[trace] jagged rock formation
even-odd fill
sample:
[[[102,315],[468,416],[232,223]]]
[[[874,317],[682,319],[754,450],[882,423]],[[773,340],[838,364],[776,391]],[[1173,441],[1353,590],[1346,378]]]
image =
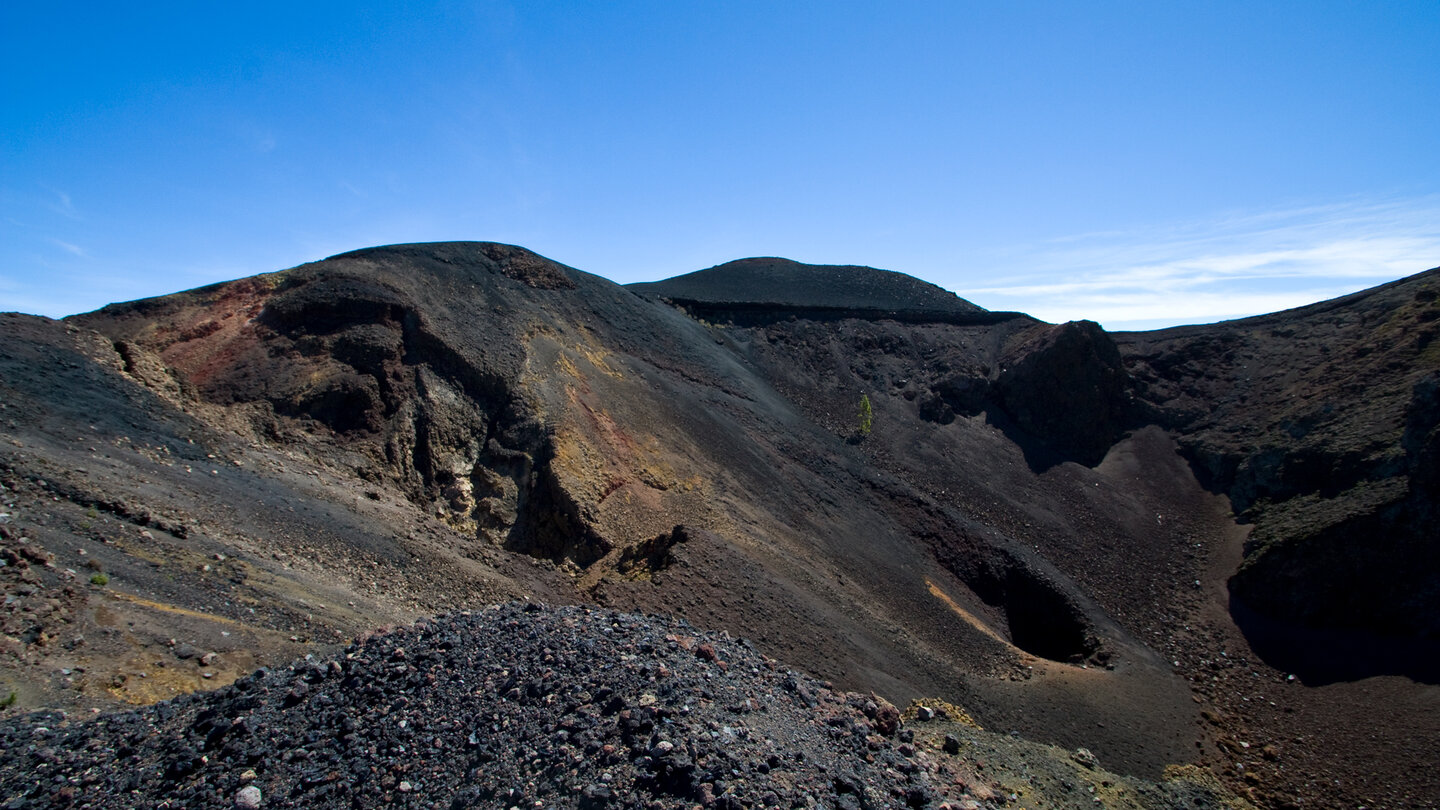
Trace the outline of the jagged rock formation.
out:
[[[788,665],[898,701],[934,694],[968,707],[984,725],[1095,753],[1111,768],[1156,779],[1166,765],[1198,760],[1257,797],[1315,797],[1312,774],[1340,767],[1352,799],[1405,804],[1433,769],[1335,759],[1354,729],[1390,742],[1428,734],[1436,719],[1412,714],[1390,725],[1350,715],[1349,678],[1396,672],[1427,683],[1437,559],[1427,525],[1434,512],[1437,359],[1431,349],[1434,272],[1315,308],[1209,327],[1110,336],[1093,323],[1043,324],[1017,313],[991,313],[913,278],[868,268],[816,268],[776,259],[747,260],[628,289],[516,248],[482,242],[373,247],[270,275],[107,308],[62,323],[5,315],[0,345],[1,481],[11,521],[1,537],[17,597],[0,664],[21,705],[114,705],[230,682],[256,663],[282,663],[312,645],[437,611],[524,597],[665,613],[744,636]],[[1357,635],[1343,670],[1320,668],[1277,643],[1296,626]],[[861,395],[873,403],[873,431],[857,430]],[[1276,716],[1251,711],[1259,685]]]
[[[1129,384],[1117,346],[1097,324],[1086,320],[1020,334],[1001,357],[1002,369],[994,382],[997,402],[1017,426],[1066,458],[1090,466],[1098,465],[1126,428],[1135,425],[1130,413]]]

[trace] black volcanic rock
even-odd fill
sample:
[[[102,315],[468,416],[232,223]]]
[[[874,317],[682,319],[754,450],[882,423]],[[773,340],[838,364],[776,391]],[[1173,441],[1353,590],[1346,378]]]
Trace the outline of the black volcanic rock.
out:
[[[1101,772],[1073,774],[1065,752],[1010,742],[972,727],[955,730],[991,757],[995,782],[969,787],[944,778],[960,760],[958,742],[941,753],[932,737],[954,726],[933,721],[937,732],[896,736],[901,717],[895,707],[872,696],[839,692],[757,653],[750,644],[663,618],[589,609],[512,604],[434,618],[353,644],[337,655],[255,672],[220,690],[81,722],[43,713],[0,721],[0,796],[8,807],[133,808],[167,806],[310,808],[373,806],[464,808],[541,806],[566,808],[931,807],[946,799],[973,808],[1001,806],[995,790],[1014,783],[1060,807],[1089,807],[1090,795],[1075,784],[1102,785],[1135,807],[1214,806],[1224,793],[1185,779],[1153,785]]]
[[[264,807],[406,806],[467,808],[496,806],[604,807],[689,806],[695,804],[789,806],[804,799],[838,802],[837,790],[858,795],[867,806],[900,805],[911,790],[933,793],[925,776],[916,772],[864,714],[864,698],[841,694],[775,665],[744,645],[667,620],[603,611],[513,606],[442,617],[353,645],[336,657],[253,674],[215,692],[73,725],[43,714],[0,725],[0,795],[12,806],[138,807],[175,802],[191,806],[228,807],[245,788],[258,788]]]

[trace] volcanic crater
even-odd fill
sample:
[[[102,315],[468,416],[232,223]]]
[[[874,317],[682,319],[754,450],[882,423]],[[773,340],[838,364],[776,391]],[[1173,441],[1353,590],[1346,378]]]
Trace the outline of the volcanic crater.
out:
[[[299,267],[66,318],[0,315],[0,467],[4,604],[0,681],[10,695],[0,782],[13,806],[133,806],[138,797],[227,804],[249,785],[277,806],[364,806],[382,799],[423,806],[602,805],[877,806],[1043,802],[1050,804],[1428,807],[1440,793],[1433,745],[1440,732],[1440,559],[1433,529],[1440,438],[1440,269],[1301,310],[1211,325],[1126,334],[985,310],[931,284],[891,271],[754,258],[627,288],[509,245],[458,242],[368,248]],[[764,735],[817,720],[849,741],[781,770],[756,749],[722,775],[711,727],[689,726],[684,764],[649,734],[689,703],[676,697],[645,735],[616,724],[609,782],[585,743],[542,755],[540,770],[468,759],[437,777],[443,751],[489,746],[507,717],[535,744],[575,711],[611,717],[590,683],[605,643],[576,641],[545,663],[544,638],[599,616],[614,629],[647,623],[647,666],[626,702],[663,680],[677,697],[734,688],[776,708]],[[495,680],[532,641],[555,682],[498,690],[504,706],[444,703],[428,678]],[[283,766],[225,757],[196,765],[223,719],[292,733]],[[403,734],[381,751],[324,744],[333,722],[380,723],[384,709],[438,729],[431,753]],[[740,669],[694,671],[665,637],[699,637]],[[363,660],[377,669],[370,704],[326,686]],[[935,705],[997,734],[923,725]],[[510,638],[467,623],[456,610],[503,617]],[[1109,769],[1098,787],[1064,770],[1094,761]],[[463,672],[439,663],[451,650],[491,662]],[[565,707],[583,690],[592,700],[551,715],[534,702],[551,694]],[[817,703],[775,680],[793,668]],[[122,748],[144,765],[125,783]],[[255,667],[285,672],[278,692]],[[893,727],[877,710],[911,707]],[[43,762],[58,778],[26,781]]]

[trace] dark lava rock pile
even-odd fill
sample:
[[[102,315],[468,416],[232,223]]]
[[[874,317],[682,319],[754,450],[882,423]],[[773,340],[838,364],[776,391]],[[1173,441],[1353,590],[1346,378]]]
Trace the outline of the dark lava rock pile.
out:
[[[282,670],[260,670],[220,690],[77,723],[50,712],[18,717],[0,724],[0,800],[6,808],[65,807],[515,807],[924,807],[937,799],[892,706],[876,698],[837,692],[784,668],[728,636],[699,632],[680,621],[591,609],[511,605],[445,616],[357,642],[329,660],[308,659]]]

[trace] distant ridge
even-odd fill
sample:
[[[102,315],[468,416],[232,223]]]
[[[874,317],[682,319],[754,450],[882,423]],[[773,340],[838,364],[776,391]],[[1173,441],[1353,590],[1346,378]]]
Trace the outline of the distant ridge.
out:
[[[812,265],[774,256],[742,259],[665,280],[626,285],[630,289],[647,297],[661,298],[707,318],[749,323],[796,315],[823,320],[846,317],[886,317],[904,321],[989,322],[1017,317],[1015,313],[992,313],[940,287],[902,273],[855,265]]]

